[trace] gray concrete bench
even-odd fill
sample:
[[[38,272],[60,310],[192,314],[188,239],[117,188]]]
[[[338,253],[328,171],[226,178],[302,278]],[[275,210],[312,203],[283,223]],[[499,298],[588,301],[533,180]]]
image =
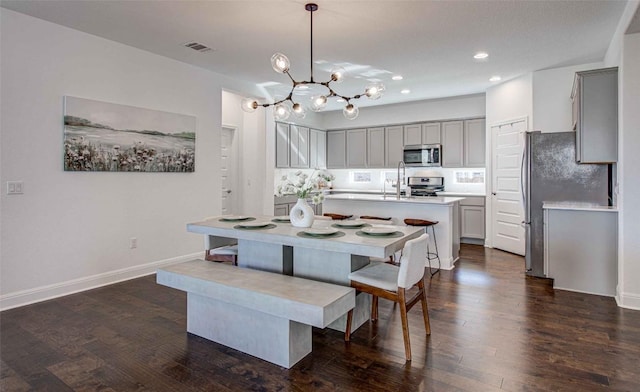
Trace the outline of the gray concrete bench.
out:
[[[312,327],[324,328],[355,306],[355,290],[348,287],[273,273],[236,267],[200,260],[186,262],[157,270],[157,283],[187,292],[187,331],[194,334],[260,358],[284,367],[289,368],[312,351]]]

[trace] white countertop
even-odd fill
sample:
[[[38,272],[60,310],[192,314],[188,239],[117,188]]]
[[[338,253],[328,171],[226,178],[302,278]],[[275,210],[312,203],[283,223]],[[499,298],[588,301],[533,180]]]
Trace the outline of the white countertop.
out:
[[[487,196],[484,193],[474,192],[446,191],[438,191],[436,195],[441,196],[467,197],[483,197]],[[381,195],[383,194],[382,190],[368,189],[331,189],[327,192],[349,193],[372,194],[376,194]],[[386,194],[395,196],[396,192],[394,188],[386,189]]]
[[[389,195],[385,196],[372,194],[345,193],[341,194],[326,195],[325,200],[346,200],[369,201],[399,203],[427,204],[448,205],[458,202],[464,199],[464,197],[416,197],[396,199],[395,195]]]
[[[543,202],[542,209],[568,210],[583,211],[610,212],[618,212],[617,207],[615,206],[608,206],[600,205],[595,203],[579,202]]]
[[[444,196],[465,197],[485,197],[487,196],[483,193],[473,192],[466,192],[446,191],[439,192],[436,193],[439,196]]]

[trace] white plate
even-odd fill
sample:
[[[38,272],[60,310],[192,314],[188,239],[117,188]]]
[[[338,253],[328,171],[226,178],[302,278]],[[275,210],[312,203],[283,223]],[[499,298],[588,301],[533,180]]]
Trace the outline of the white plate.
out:
[[[361,231],[367,234],[374,235],[383,235],[392,234],[396,232],[395,228],[384,227],[378,226],[373,226],[369,227],[365,227],[361,229]]]
[[[238,226],[246,228],[257,228],[269,226],[270,222],[258,221],[253,221],[251,222],[247,222],[239,224]]]
[[[334,228],[308,228],[303,230],[303,232],[309,235],[316,236],[325,236],[334,234],[339,232],[340,231]]]
[[[286,215],[284,216],[277,216],[272,220],[279,222],[290,222],[290,217]]]
[[[336,226],[347,228],[356,228],[364,226],[367,223],[359,220],[343,220],[335,223]]]
[[[232,215],[228,216],[223,216],[220,220],[232,222],[235,221],[241,221],[246,220],[251,218],[253,218],[249,216],[237,215]]]

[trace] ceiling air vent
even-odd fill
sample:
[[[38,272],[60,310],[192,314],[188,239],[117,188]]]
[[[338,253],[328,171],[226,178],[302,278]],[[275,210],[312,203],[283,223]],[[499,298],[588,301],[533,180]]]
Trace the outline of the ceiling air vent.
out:
[[[207,47],[207,46],[197,42],[188,42],[184,44],[182,44],[186,47],[190,48],[199,52],[205,52],[213,50],[209,47]]]

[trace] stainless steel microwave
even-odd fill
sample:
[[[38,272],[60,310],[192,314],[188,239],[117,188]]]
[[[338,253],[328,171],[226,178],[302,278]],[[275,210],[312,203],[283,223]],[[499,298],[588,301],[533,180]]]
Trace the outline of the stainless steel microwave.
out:
[[[404,147],[403,156],[403,160],[406,166],[441,166],[441,144],[430,144],[428,145],[408,145]]]

